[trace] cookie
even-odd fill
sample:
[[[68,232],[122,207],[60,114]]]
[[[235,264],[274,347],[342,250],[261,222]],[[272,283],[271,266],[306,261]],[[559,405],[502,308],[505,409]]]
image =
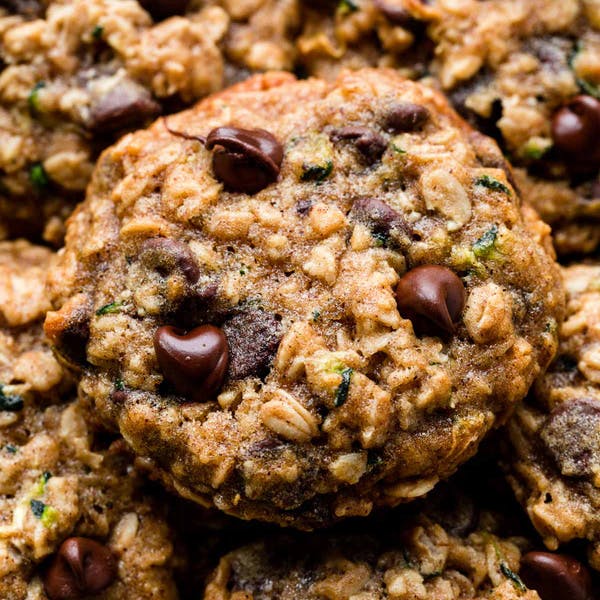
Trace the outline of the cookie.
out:
[[[328,599],[358,598],[366,600],[391,599],[396,600],[474,598],[549,600],[556,598],[587,600],[597,597],[598,583],[576,555],[546,552],[518,504],[498,467],[496,440],[481,451],[450,480],[439,485],[426,499],[373,518],[355,520],[324,534],[301,535],[264,532],[224,554],[207,583],[204,598],[210,600]]]
[[[507,600],[539,600],[538,593],[528,590],[517,574],[521,555],[517,544],[485,533],[476,533],[464,539],[450,534],[439,524],[424,518],[411,525],[395,531],[395,542],[385,544],[376,536],[319,536],[301,541],[291,538],[273,539],[240,548],[223,557],[216,571],[208,583],[204,596],[204,600],[290,600],[301,597],[307,600],[361,598],[372,600],[442,598],[452,600],[462,598],[491,598]]]
[[[600,19],[596,4],[587,0],[570,0],[559,5],[553,0],[495,0],[489,1],[463,0],[459,2],[406,0],[353,0],[339,3],[303,3],[302,26],[294,38],[296,65],[308,74],[331,78],[343,68],[382,66],[397,68],[404,76],[421,80],[442,89],[450,98],[454,106],[475,128],[495,138],[512,163],[525,168],[523,193],[555,231],[557,248],[561,254],[592,252],[599,242],[600,188],[598,177],[600,158],[596,146],[600,115]],[[286,2],[273,2],[280,7]]]
[[[162,112],[187,104],[223,86],[224,61],[218,44],[226,33],[229,21],[227,14],[217,6],[186,11],[187,2],[167,2],[154,0],[113,2],[105,0],[77,0],[44,2],[18,1],[4,3],[0,13],[0,56],[3,62],[0,84],[0,143],[3,149],[0,158],[0,212],[2,235],[44,236],[47,241],[59,244],[64,233],[62,221],[82,197],[98,153],[125,131],[142,126]]]
[[[456,109],[479,129],[495,138],[513,163],[527,168],[530,179],[528,199],[555,231],[557,248],[560,253],[585,252],[596,247],[599,238],[600,190],[598,175],[600,164],[597,142],[600,126],[600,15],[596,2],[572,0],[558,4],[552,0],[494,0],[484,3],[471,0],[455,3],[440,0],[419,8],[419,2],[406,1],[415,15],[432,19],[427,31],[435,46],[435,56],[430,65],[432,76],[449,95]],[[587,233],[571,235],[580,227]]]
[[[600,469],[600,374],[596,358],[599,345],[600,301],[600,266],[590,264],[572,266],[562,270],[568,295],[567,318],[560,330],[559,354],[545,375],[536,383],[530,398],[516,413],[508,428],[510,442],[506,461],[511,483],[519,499],[527,509],[530,518],[550,550],[572,540],[585,540],[588,546],[590,564],[600,571],[600,483],[598,476]]]
[[[95,413],[120,432],[140,456],[151,459],[168,484],[181,494],[235,515],[312,528],[346,516],[369,514],[374,505],[394,505],[422,495],[474,453],[485,433],[504,419],[555,352],[557,323],[562,317],[563,295],[555,263],[535,238],[540,232],[525,222],[506,164],[494,143],[466,127],[437,92],[382,69],[344,73],[336,82],[298,81],[286,73],[259,76],[130,136],[103,153],[86,199],[71,219],[65,249],[51,277],[55,310],[48,315],[45,329],[65,363],[82,371],[81,389]]]
[[[122,440],[104,436],[93,436],[87,427],[82,406],[74,400],[73,382],[54,357],[50,347],[43,337],[41,319],[49,305],[44,293],[44,280],[51,254],[48,250],[20,242],[0,244],[0,268],[5,284],[0,295],[0,493],[0,597],[7,600],[38,598],[42,600],[61,600],[87,597],[93,593],[106,600],[177,598],[173,577],[172,535],[160,505],[145,493],[142,480],[131,467],[132,459]]]
[[[331,599],[399,600],[476,598],[546,600],[561,598],[591,599],[596,591],[590,572],[575,556],[540,551],[540,543],[521,520],[520,511],[498,469],[482,464],[469,466],[451,481],[440,485],[425,501],[413,503],[410,511],[394,511],[375,519],[360,520],[325,534],[301,535],[263,534],[250,544],[241,545],[224,555],[206,585],[205,600]]]

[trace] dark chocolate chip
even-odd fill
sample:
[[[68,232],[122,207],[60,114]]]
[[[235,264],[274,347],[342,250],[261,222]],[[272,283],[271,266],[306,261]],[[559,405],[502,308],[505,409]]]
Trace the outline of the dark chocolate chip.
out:
[[[351,212],[351,217],[369,228],[373,235],[380,238],[384,241],[391,238],[397,241],[410,230],[409,225],[401,214],[393,209],[387,204],[381,200],[369,197],[361,197],[354,200]]]
[[[81,600],[91,595],[100,593],[113,583],[117,576],[116,560],[110,550],[105,546],[91,539],[80,537],[71,537],[62,543],[57,553],[53,556],[44,576],[44,589],[50,600]]]
[[[520,576],[527,587],[538,592],[542,600],[592,600],[592,589],[590,573],[584,565],[570,556],[538,551],[532,551],[524,555],[521,560]]]
[[[219,127],[210,131],[206,141],[206,148],[210,150],[214,148],[213,157],[213,168],[216,178],[223,182],[225,188],[233,192],[239,192],[249,194],[254,194],[266,187],[277,179],[283,157],[283,146],[273,135],[262,129],[250,130],[234,127]]]
[[[162,20],[175,15],[183,14],[186,10],[190,0],[140,0],[140,3],[145,10],[149,12],[155,21]]]
[[[277,350],[281,336],[281,324],[273,314],[260,310],[251,310],[234,316],[222,326],[229,343],[231,360],[230,359],[229,375],[230,379],[241,379],[252,376],[263,377],[268,373],[272,360]]]
[[[181,272],[184,276],[189,284],[193,284],[197,282],[200,275],[200,270],[194,257],[188,245],[182,242],[173,239],[158,237],[145,240],[140,248],[140,258],[141,262],[151,268],[155,269],[165,275],[169,275],[176,270]]]
[[[456,325],[462,313],[464,307],[466,296],[464,285],[455,273],[446,267],[435,265],[423,265],[408,271],[400,280],[396,289],[397,305],[402,316],[411,320],[416,331],[438,335],[442,333],[452,334],[456,329]]]
[[[579,95],[557,111],[552,120],[552,135],[555,147],[561,154],[566,162],[573,163],[576,168],[585,168],[594,169],[600,167],[600,145],[598,141],[600,137],[600,100],[588,95]]]
[[[430,117],[430,112],[426,107],[411,103],[396,103],[389,108],[384,118],[384,128],[389,131],[394,133],[411,132],[420,129]]]
[[[600,465],[600,402],[591,398],[582,398],[561,403],[555,407],[540,431],[540,436],[550,454],[558,465],[563,475],[575,477],[593,477]]]
[[[110,133],[127,128],[131,128],[142,123],[148,119],[157,116],[162,109],[145,88],[135,82],[126,79],[120,82],[100,96],[92,100],[90,111],[90,117],[88,125],[91,130],[99,134]]]
[[[380,160],[387,146],[386,140],[377,132],[369,127],[357,126],[348,126],[336,130],[331,134],[332,141],[346,140],[350,140],[370,165]]]
[[[154,345],[158,363],[165,380],[172,384],[178,392],[195,402],[204,402],[212,400],[221,387],[226,373],[229,360],[229,349],[227,340],[222,330],[212,325],[202,325],[186,333],[179,329],[169,326],[162,326],[155,332]]]
[[[590,187],[590,198],[596,199],[600,199],[600,180],[596,180],[594,181],[593,181]]]

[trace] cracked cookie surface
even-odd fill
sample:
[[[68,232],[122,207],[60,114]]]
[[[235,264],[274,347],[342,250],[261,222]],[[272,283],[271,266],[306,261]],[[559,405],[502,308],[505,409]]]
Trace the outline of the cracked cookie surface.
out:
[[[312,527],[346,516],[369,514],[374,505],[393,505],[423,495],[473,453],[485,433],[504,419],[554,353],[563,297],[556,266],[536,238],[546,231],[534,216],[526,222],[498,147],[462,122],[438,93],[386,71],[366,70],[342,75],[336,82],[296,81],[288,74],[261,75],[125,138],[102,155],[86,200],[71,218],[65,250],[51,276],[55,311],[48,314],[45,329],[65,361],[83,371],[81,389],[95,413],[121,432],[139,455],[152,460],[165,481],[181,494],[236,515]]]

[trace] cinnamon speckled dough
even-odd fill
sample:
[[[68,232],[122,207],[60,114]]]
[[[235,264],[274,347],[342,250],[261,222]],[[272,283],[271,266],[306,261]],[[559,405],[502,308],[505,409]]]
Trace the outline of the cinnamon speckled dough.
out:
[[[0,242],[0,270],[4,283],[0,297],[0,485],[0,597],[7,600],[47,599],[42,582],[42,567],[65,539],[74,536],[88,537],[107,544],[118,560],[118,578],[98,598],[106,600],[177,598],[172,576],[172,553],[171,534],[158,503],[144,496],[142,482],[131,468],[131,458],[120,441],[109,445],[91,435],[85,424],[83,407],[73,400],[73,383],[54,357],[48,343],[44,341],[41,320],[50,303],[44,293],[44,280],[51,254],[48,250],[20,242]],[[33,512],[32,500],[45,509],[39,517]]]
[[[45,328],[65,361],[83,369],[81,388],[95,413],[121,432],[139,455],[152,460],[166,482],[183,495],[240,516],[310,527],[348,516],[369,514],[374,505],[394,505],[424,494],[474,452],[485,433],[505,418],[555,352],[557,322],[562,319],[563,293],[554,262],[536,238],[548,232],[536,217],[526,226],[501,153],[491,141],[468,129],[437,92],[403,79],[389,70],[345,72],[336,82],[298,81],[286,74],[261,75],[122,140],[102,155],[87,198],[70,220],[66,246],[51,276],[55,312],[48,313]],[[223,328],[230,344],[230,366],[217,396],[194,402],[175,392],[159,368],[152,338],[162,325],[191,329],[208,323]],[[253,195],[227,192],[213,173],[211,152],[198,141],[173,134],[202,135],[224,125],[267,129],[284,147],[279,180]],[[415,335],[411,321],[399,314],[394,291],[401,275],[417,265],[442,265],[458,275],[466,291],[466,305],[454,334]],[[381,151],[376,159],[352,140],[340,139],[340,127],[364,126]],[[406,114],[424,117],[417,125]]]
[[[561,544],[576,539],[586,540],[588,544],[590,564],[600,571],[600,365],[598,358],[600,343],[600,265],[574,265],[562,270],[568,294],[567,317],[561,328],[559,354],[545,375],[536,383],[531,398],[518,410],[509,427],[510,444],[508,464],[511,482],[520,501],[524,504],[533,523],[543,537],[548,548],[555,549]]]
[[[0,56],[4,64],[0,76],[0,216],[3,220],[0,235],[44,235],[47,241],[59,243],[64,233],[62,222],[82,196],[91,174],[97,155],[122,132],[142,126],[174,105],[183,106],[224,86],[224,62],[219,44],[228,29],[229,17],[221,7],[190,6],[190,11],[173,9],[171,18],[156,21],[136,0],[68,0],[41,2],[5,2],[0,12]]]

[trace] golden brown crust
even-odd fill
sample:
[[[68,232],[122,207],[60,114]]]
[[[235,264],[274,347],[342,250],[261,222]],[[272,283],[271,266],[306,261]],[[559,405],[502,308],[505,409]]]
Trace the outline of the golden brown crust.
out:
[[[374,504],[395,504],[423,494],[474,453],[482,436],[505,417],[555,351],[555,322],[562,317],[562,294],[555,266],[522,217],[519,198],[509,184],[510,171],[494,144],[472,134],[439,94],[385,71],[344,72],[334,84],[315,79],[295,82],[287,75],[263,75],[203,101],[197,107],[125,138],[101,157],[87,200],[70,219],[66,249],[51,276],[56,312],[48,314],[47,330],[67,359],[74,348],[59,341],[80,324],[89,329],[89,340],[79,339],[78,354],[86,353],[82,390],[97,413],[121,432],[140,456],[152,459],[161,475],[179,493],[242,516],[313,526],[346,516],[368,514]],[[190,404],[165,383],[157,362],[152,338],[161,324],[192,328],[207,323],[222,326],[229,339],[232,361],[228,378],[218,398]],[[284,156],[278,181],[253,195],[227,192],[213,174],[210,152],[198,142],[180,136],[206,136],[215,126],[228,125],[266,129],[282,143]],[[466,309],[456,335],[416,335],[411,322],[398,312],[394,292],[399,279],[409,268],[434,263],[458,272],[467,291]],[[382,144],[380,156],[369,165],[352,143],[338,139],[336,131],[347,125],[367,127]],[[425,113],[425,122],[409,131],[389,133],[407,110]],[[146,258],[148,246],[181,258],[188,270],[176,268]],[[197,283],[186,279],[192,265],[199,273]],[[381,224],[381,210],[397,224]],[[336,400],[346,374],[343,400]]]

